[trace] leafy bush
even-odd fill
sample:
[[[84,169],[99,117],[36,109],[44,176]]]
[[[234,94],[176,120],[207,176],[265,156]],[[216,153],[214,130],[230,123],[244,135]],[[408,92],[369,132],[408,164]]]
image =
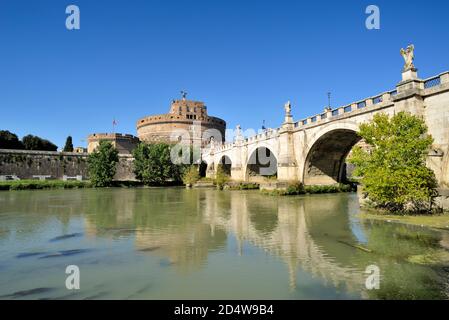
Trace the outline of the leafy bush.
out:
[[[182,174],[186,166],[175,164],[171,161],[170,151],[170,145],[163,143],[150,144],[141,143],[133,150],[134,160],[134,172],[137,179],[148,185],[163,185],[170,181],[175,182],[182,182]]]
[[[225,184],[229,179],[229,177],[225,172],[222,165],[218,165],[215,177],[215,183],[218,189],[223,189],[223,188]]]
[[[227,183],[226,186],[229,190],[252,190],[259,189],[259,187],[260,187],[258,183],[248,182],[237,182],[233,183]]]
[[[374,203],[376,207],[386,209],[393,212],[401,211],[428,212],[432,209],[433,199],[437,194],[437,183],[434,172],[426,166],[426,156],[433,142],[432,137],[427,134],[427,127],[422,119],[405,112],[401,112],[390,118],[384,114],[376,114],[371,122],[360,125],[360,137],[364,139],[369,146],[369,150],[364,150],[360,147],[354,148],[350,162],[356,166],[354,174],[360,176],[364,190],[370,201]]]
[[[286,190],[286,194],[289,195],[293,195],[304,194],[305,192],[303,184],[299,183],[292,183],[294,184],[289,184],[289,185]]]
[[[182,180],[185,185],[187,186],[191,186],[200,180],[200,176],[197,167],[192,165],[186,170],[184,172],[182,176]]]
[[[104,141],[100,141],[99,146],[95,150],[95,151],[88,156],[88,169],[91,182],[93,186],[98,187],[107,187],[112,185],[113,180],[116,170],[116,165],[118,161],[118,152],[114,146],[110,142]]]
[[[292,183],[288,185],[286,189],[264,190],[263,189],[263,193],[271,195],[275,195],[288,196],[293,195],[314,194],[333,193],[348,192],[355,191],[355,188],[351,185],[342,184],[336,185],[319,185],[305,186],[298,182],[296,183]]]

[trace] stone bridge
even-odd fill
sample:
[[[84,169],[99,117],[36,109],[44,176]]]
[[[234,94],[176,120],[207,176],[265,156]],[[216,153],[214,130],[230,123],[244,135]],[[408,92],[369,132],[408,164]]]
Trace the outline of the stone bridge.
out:
[[[202,153],[202,165],[206,175],[212,177],[220,163],[234,181],[253,181],[271,176],[279,181],[298,181],[308,185],[326,185],[338,183],[345,179],[345,159],[352,148],[360,139],[357,134],[360,123],[371,120],[375,113],[384,113],[391,115],[401,111],[406,111],[422,117],[425,121],[434,140],[434,145],[428,156],[428,166],[433,169],[441,186],[449,186],[449,160],[448,156],[449,136],[449,71],[427,79],[420,79],[417,74],[417,70],[412,67],[402,73],[402,81],[392,90],[337,108],[326,108],[324,112],[295,122],[292,118],[289,103],[285,105],[286,113],[284,122],[278,129],[269,129],[254,136],[245,138],[238,133],[232,143],[219,144],[211,143]]]

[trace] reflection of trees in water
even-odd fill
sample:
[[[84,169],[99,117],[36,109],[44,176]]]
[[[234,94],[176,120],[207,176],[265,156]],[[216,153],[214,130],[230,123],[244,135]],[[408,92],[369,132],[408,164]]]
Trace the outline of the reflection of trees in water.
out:
[[[211,227],[203,223],[201,213],[202,193],[195,190],[180,190],[172,189],[167,191],[167,198],[160,197],[154,202],[148,197],[143,197],[142,201],[136,209],[135,220],[139,228],[136,234],[136,245],[138,249],[145,249],[149,247],[158,248],[153,253],[169,258],[176,268],[184,272],[197,269],[206,262],[209,251],[219,249],[225,245],[227,237],[226,233],[222,230],[215,230],[211,233]]]
[[[235,234],[239,242],[247,241],[284,260],[289,269],[291,287],[296,288],[296,273],[298,267],[323,279],[337,288],[345,287],[352,292],[357,292],[366,298],[436,298],[447,297],[447,282],[442,278],[440,273],[427,267],[414,264],[404,260],[427,253],[431,250],[443,251],[439,245],[441,235],[430,231],[427,235],[405,227],[401,231],[397,225],[387,227],[383,224],[363,227],[368,235],[367,247],[373,252],[366,252],[356,248],[359,244],[350,227],[349,210],[358,210],[353,202],[358,200],[350,195],[330,195],[284,198],[263,197],[256,193],[235,193],[231,199],[231,216],[226,218],[215,214],[215,206],[212,200],[209,209],[204,211],[204,218],[207,223],[224,226],[227,231]],[[365,289],[365,268],[373,263],[381,267],[381,290],[369,291]],[[408,229],[408,236],[403,232]]]
[[[449,262],[449,253],[440,247],[441,233],[417,227],[393,224],[388,224],[377,221],[372,221],[369,236],[369,246],[375,253],[376,262],[383,272],[380,290],[369,291],[370,298],[381,299],[447,299],[449,286],[447,274],[441,266]],[[441,260],[434,267],[430,267],[426,262]]]
[[[82,194],[76,190],[37,190],[35,191],[20,191],[2,192],[0,195],[0,215],[7,217],[7,225],[3,222],[0,234],[0,238],[4,238],[13,233],[16,238],[26,237],[30,234],[35,233],[39,230],[43,229],[55,219],[61,223],[61,233],[65,233],[68,228],[70,220],[75,217],[80,217],[82,213]],[[12,218],[8,219],[8,214]]]
[[[132,189],[94,189],[87,193],[84,203],[85,217],[85,225],[86,233],[93,235],[112,236],[122,236],[132,234],[135,225],[133,220],[134,210],[137,194]],[[121,232],[115,234],[108,231],[119,228]]]
[[[91,232],[99,236],[113,237],[122,236],[135,236],[136,250],[143,250],[169,259],[170,264],[182,271],[194,270],[201,266],[207,259],[209,251],[217,249],[224,246],[226,241],[226,233],[222,230],[218,230],[211,234],[211,227],[203,223],[200,210],[202,194],[195,191],[173,188],[163,189],[156,188],[152,189],[131,189],[127,190],[113,189],[105,194],[97,194],[91,198],[91,203],[87,205],[87,211],[93,214],[86,214],[86,226],[89,225]]]

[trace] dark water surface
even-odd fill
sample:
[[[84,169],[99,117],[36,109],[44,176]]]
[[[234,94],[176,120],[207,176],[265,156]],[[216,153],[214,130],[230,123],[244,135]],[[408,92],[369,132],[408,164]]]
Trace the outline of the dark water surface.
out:
[[[257,191],[186,190],[181,188],[161,189],[101,189],[0,192],[0,295],[2,299],[293,299],[448,299],[449,262],[448,253],[449,233],[383,222],[363,221],[358,219],[359,208],[356,194],[343,194],[285,197],[273,197],[262,195]],[[65,269],[69,265],[79,266],[81,276],[81,290],[67,290]],[[380,289],[367,291],[365,284],[368,275],[365,271],[372,264],[380,269]]]

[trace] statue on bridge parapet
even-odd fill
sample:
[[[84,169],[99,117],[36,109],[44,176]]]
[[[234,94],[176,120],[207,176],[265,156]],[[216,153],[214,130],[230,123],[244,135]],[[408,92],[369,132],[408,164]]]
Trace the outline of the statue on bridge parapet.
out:
[[[287,103],[285,103],[284,107],[286,115],[291,115],[291,105],[290,101],[287,101]]]
[[[287,101],[284,106],[285,114],[285,118],[284,123],[292,123],[293,121],[291,113],[291,105],[290,101]]]
[[[235,141],[239,141],[243,140],[243,137],[241,127],[242,126],[238,125],[236,126],[235,137]]]
[[[414,45],[412,44],[405,49],[401,48],[400,53],[404,59],[405,63],[404,65],[403,72],[410,71],[408,70],[417,71],[413,63],[414,59]]]

